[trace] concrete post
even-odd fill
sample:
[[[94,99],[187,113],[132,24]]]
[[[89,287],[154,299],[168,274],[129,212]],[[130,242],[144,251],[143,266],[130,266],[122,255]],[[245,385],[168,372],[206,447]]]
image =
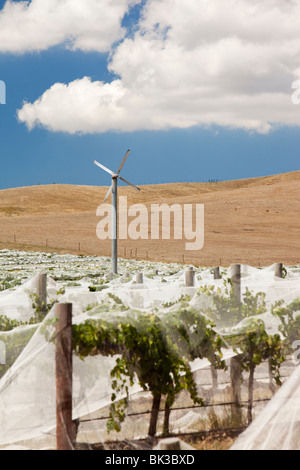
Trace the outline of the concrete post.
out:
[[[213,268],[214,280],[221,279],[220,270],[220,268],[219,267],[215,267]]]
[[[185,274],[186,286],[187,287],[193,287],[194,285],[194,280],[195,274],[193,268],[194,267],[189,267]]]
[[[143,284],[143,273],[137,273],[136,276],[136,283],[139,284]]]
[[[159,441],[159,442],[154,448],[155,452],[156,450],[173,451],[178,451],[176,450],[186,451],[190,450],[191,451],[195,451],[195,448],[181,440],[181,439],[174,437],[175,438],[170,437],[172,438],[166,438]]]
[[[283,264],[281,263],[276,263],[275,268],[275,275],[276,277],[283,278]]]
[[[73,450],[73,435],[72,412],[72,304],[56,304],[56,315],[58,319],[56,323],[55,356],[56,386],[56,432],[57,450]]]
[[[166,438],[168,439],[163,439],[159,444],[160,450],[165,450],[169,451],[174,450],[180,450],[180,440],[177,438]]]

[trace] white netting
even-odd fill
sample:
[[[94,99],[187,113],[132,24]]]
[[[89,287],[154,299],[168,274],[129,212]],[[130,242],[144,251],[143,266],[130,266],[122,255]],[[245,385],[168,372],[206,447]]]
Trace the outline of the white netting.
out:
[[[300,450],[300,395],[299,391],[300,385],[300,367],[298,366],[272,399],[261,412],[247,430],[242,434],[231,448],[233,450]]]
[[[55,347],[53,341],[49,341],[46,334],[51,327],[51,319],[55,317],[55,302],[73,304],[73,325],[79,325],[88,320],[105,320],[113,322],[117,317],[134,323],[134,317],[151,312],[158,316],[175,345],[179,339],[179,333],[167,325],[170,317],[186,311],[186,322],[191,311],[202,312],[207,316],[210,300],[203,290],[204,286],[212,286],[224,294],[226,290],[226,279],[231,277],[231,269],[221,269],[222,279],[215,280],[210,268],[195,268],[195,287],[185,287],[185,276],[186,268],[178,264],[168,265],[161,263],[126,261],[120,260],[118,277],[110,277],[110,260],[104,258],[2,251],[0,255],[1,271],[1,281],[5,288],[0,294],[0,314],[12,320],[27,322],[36,314],[31,293],[36,293],[37,274],[42,271],[48,273],[48,301],[54,305],[41,324],[28,324],[0,333],[0,340],[6,344],[6,372],[0,380],[0,446],[5,449],[12,445],[28,448],[55,448],[55,429],[56,419],[55,396]],[[108,434],[106,427],[112,393],[110,373],[116,358],[99,355],[86,357],[84,361],[73,355],[73,419],[80,419],[76,442],[91,444],[119,438],[135,439],[147,435],[151,393],[143,390],[136,382],[130,389],[130,400],[125,421],[120,433],[114,432]],[[270,384],[268,363],[264,362],[255,369],[254,384],[253,423],[235,444],[235,448],[256,448],[260,446],[282,448],[299,448],[299,442],[294,436],[300,416],[299,403],[295,402],[299,369],[295,369],[295,362],[288,359],[281,367],[281,373],[284,384],[269,403],[265,406],[274,393]],[[174,433],[196,432],[200,430],[209,430],[213,415],[217,415],[220,423],[222,414],[226,428],[225,418],[233,406],[230,385],[230,368],[213,373],[209,359],[191,358],[190,365],[195,377],[198,393],[205,401],[206,407],[195,406],[187,393],[183,392],[176,397],[170,417],[170,431]],[[268,334],[279,333],[280,320],[270,312],[272,304],[281,299],[286,306],[300,296],[300,267],[288,267],[285,279],[277,278],[274,274],[274,266],[260,269],[242,265],[241,291],[243,296],[248,288],[253,293],[265,292],[266,312],[256,317],[263,320]],[[229,367],[231,358],[237,354],[226,342],[226,337],[234,332],[239,335],[249,323],[249,318],[230,326],[215,317],[215,331],[221,335],[227,345],[222,348],[224,359]],[[247,383],[248,375],[244,370],[241,388],[241,405],[247,408],[248,392]],[[143,284],[136,283],[137,272],[143,272]],[[163,418],[160,414],[157,431],[162,432]],[[260,437],[265,436],[264,445]]]

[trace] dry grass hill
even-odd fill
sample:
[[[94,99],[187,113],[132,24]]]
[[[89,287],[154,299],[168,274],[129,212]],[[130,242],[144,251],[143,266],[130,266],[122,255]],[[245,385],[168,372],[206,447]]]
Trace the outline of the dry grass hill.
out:
[[[171,234],[171,240],[119,240],[119,257],[182,262],[189,264],[208,266],[217,265],[227,266],[232,263],[246,263],[258,266],[268,265],[280,261],[287,265],[300,264],[300,171],[277,175],[250,179],[211,183],[180,183],[140,186],[142,191],[138,192],[129,187],[119,186],[119,195],[128,197],[128,204],[143,203],[150,209],[150,204],[205,204],[204,248],[197,251],[186,251],[185,246],[186,240],[175,240]],[[0,190],[0,247],[100,255],[110,255],[110,241],[97,239],[96,228],[100,218],[96,216],[96,209],[102,202],[108,188],[102,187],[61,185],[49,185]]]

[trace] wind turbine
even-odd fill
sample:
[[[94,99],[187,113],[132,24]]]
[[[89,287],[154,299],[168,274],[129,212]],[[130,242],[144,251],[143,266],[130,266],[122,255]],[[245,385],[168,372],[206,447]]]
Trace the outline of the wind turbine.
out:
[[[117,275],[117,183],[118,179],[122,180],[122,181],[139,191],[141,189],[134,185],[120,176],[120,173],[128,157],[130,150],[127,151],[116,174],[103,165],[94,160],[94,164],[98,166],[108,173],[112,176],[112,183],[104,199],[105,202],[112,191],[112,232],[111,237],[112,241],[112,245],[111,249],[112,253],[112,273]]]

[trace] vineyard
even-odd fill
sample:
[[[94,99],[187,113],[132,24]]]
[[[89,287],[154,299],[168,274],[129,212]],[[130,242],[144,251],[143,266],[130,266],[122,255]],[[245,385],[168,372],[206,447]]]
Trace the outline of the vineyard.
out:
[[[134,441],[178,434],[191,435],[230,430],[235,434],[234,448],[256,448],[260,446],[280,448],[299,448],[299,432],[295,432],[299,418],[299,398],[289,404],[297,383],[299,391],[297,344],[300,337],[300,266],[283,267],[279,277],[275,266],[261,267],[240,266],[240,279],[236,281],[234,267],[214,269],[194,266],[190,269],[178,263],[171,264],[119,259],[119,275],[111,275],[110,258],[1,250],[0,255],[0,418],[0,448],[55,449],[56,429],[55,386],[55,330],[57,306],[64,303],[72,304],[73,383],[72,400],[74,433],[71,444],[109,448],[111,442]],[[39,285],[42,274],[47,281],[46,297],[42,299]],[[192,270],[193,283],[186,281]]]

